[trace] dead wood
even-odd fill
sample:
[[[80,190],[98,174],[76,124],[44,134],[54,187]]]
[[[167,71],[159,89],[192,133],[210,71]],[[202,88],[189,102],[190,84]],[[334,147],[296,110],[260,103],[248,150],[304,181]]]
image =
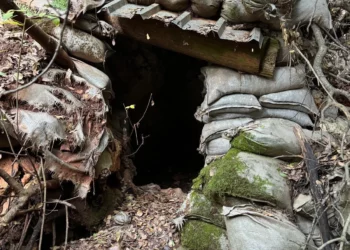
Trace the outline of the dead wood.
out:
[[[316,211],[316,215],[318,219],[318,223],[323,243],[330,241],[332,239],[329,225],[326,211],[327,207],[324,200],[323,193],[324,193],[321,181],[319,181],[318,171],[319,165],[317,160],[313,153],[313,151],[310,145],[306,140],[301,129],[295,127],[294,132],[299,142],[306,167],[309,178],[310,188],[311,192],[314,202],[317,207]],[[329,244],[324,247],[325,250],[333,250],[332,244]]]

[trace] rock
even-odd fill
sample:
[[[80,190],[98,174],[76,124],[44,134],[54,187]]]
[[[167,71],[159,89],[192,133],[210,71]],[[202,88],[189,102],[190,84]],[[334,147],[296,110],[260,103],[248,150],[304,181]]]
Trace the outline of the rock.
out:
[[[194,13],[201,17],[208,18],[213,17],[217,15],[221,6],[222,0],[192,0],[192,4],[191,7]]]
[[[163,7],[166,10],[177,12],[183,11],[187,9],[188,8],[190,3],[189,0],[156,0],[156,3],[160,4],[162,8]]]

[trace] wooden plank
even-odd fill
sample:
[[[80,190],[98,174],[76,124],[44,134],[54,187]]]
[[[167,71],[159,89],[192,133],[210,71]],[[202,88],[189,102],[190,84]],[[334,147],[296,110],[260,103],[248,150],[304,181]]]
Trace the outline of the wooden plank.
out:
[[[244,72],[261,75],[261,70],[269,43],[265,41],[260,49],[259,41],[243,42],[236,42],[228,40],[222,40],[216,36],[204,36],[192,31],[183,30],[175,25],[169,25],[167,28],[162,21],[149,19],[143,21],[141,17],[135,17],[131,19],[123,18],[106,13],[105,19],[121,34],[128,36],[137,40],[143,42],[184,54],[216,64]],[[183,20],[187,20],[188,15],[185,11],[184,15],[177,24],[184,25]],[[273,77],[273,69],[269,68],[270,72],[267,71],[263,73],[264,76]]]

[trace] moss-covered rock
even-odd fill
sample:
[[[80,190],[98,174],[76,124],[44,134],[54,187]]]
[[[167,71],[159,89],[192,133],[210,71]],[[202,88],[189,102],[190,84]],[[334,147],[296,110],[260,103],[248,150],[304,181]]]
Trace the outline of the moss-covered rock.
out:
[[[225,230],[222,229],[211,224],[199,221],[192,220],[186,223],[181,234],[181,238],[182,246],[189,250],[229,250],[228,241],[226,235]]]
[[[291,210],[291,200],[287,180],[283,178],[280,173],[279,169],[285,162],[275,159],[240,151],[236,149],[232,148],[224,157],[213,162],[202,169],[198,177],[194,179],[192,188],[197,191],[201,191],[207,197],[212,201],[224,204],[226,196],[230,196],[265,202],[269,204],[277,205],[282,208],[286,208]]]

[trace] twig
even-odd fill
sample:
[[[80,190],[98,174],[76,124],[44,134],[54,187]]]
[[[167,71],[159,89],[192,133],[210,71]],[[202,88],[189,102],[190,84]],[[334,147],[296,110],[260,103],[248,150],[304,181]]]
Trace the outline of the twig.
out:
[[[345,241],[346,243],[346,238],[347,232],[350,222],[350,215],[349,215],[344,226],[342,233],[340,239],[341,237],[341,241],[340,245],[339,250],[343,250],[344,246]]]
[[[41,159],[40,157],[41,168],[40,166],[42,172],[43,182],[43,198],[42,217],[42,221],[40,234],[39,243],[39,250],[41,250],[42,241],[43,237],[44,226],[46,213],[46,202],[47,198],[46,179],[44,166],[42,157]]]
[[[54,62],[60,50],[63,38],[63,35],[66,25],[69,12],[70,0],[68,0],[67,3],[68,8],[67,6],[66,14],[63,25],[61,31],[60,35],[56,48],[52,57],[49,63],[42,72],[33,78],[30,82],[15,89],[10,90],[0,93],[0,97],[6,95],[17,92],[28,87],[34,83],[43,75],[48,71]]]
[[[18,194],[20,194],[23,190],[23,188],[19,182],[18,182],[4,170],[1,167],[0,170],[0,177],[2,177],[3,178],[5,182],[7,182],[12,189]]]
[[[50,201],[46,203],[58,203],[64,205],[73,209],[77,209],[76,208],[75,206],[71,204],[66,201],[63,200],[53,199],[54,200],[50,200]]]
[[[35,226],[33,232],[29,241],[25,249],[26,250],[32,250],[33,248],[33,246],[37,238],[38,233],[39,234],[41,226],[41,222],[42,218],[39,218],[36,225]]]
[[[23,230],[22,229],[22,233],[19,243],[17,245],[16,250],[20,250],[23,244],[23,242],[27,233],[27,231],[31,222],[33,215],[31,214],[30,216],[27,213],[26,217]],[[29,217],[29,218],[28,220],[28,215]]]
[[[68,237],[69,221],[68,208],[68,206],[65,206],[66,218],[66,224],[65,237],[65,241],[64,250],[66,250],[67,247]]]
[[[52,222],[52,249],[56,249],[54,248],[56,244],[56,224],[54,219]]]

